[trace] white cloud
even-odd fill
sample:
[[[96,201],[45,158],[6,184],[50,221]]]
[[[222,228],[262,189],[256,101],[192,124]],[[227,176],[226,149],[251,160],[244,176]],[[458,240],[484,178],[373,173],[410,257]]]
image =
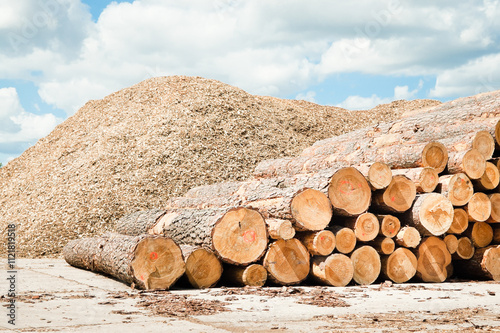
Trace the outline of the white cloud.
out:
[[[308,101],[314,103],[316,103],[315,96],[316,98],[316,92],[312,91],[308,91],[305,93],[300,93],[296,95],[295,99],[299,100],[303,100]]]

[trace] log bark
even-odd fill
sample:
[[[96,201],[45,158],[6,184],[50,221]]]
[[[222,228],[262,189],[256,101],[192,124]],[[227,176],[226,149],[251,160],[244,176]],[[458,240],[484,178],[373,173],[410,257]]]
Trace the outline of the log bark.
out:
[[[231,285],[242,286],[252,286],[259,287],[264,286],[267,280],[267,271],[262,265],[258,264],[252,264],[248,266],[242,266],[226,265],[224,268],[223,279],[225,284]]]
[[[447,233],[452,234],[461,234],[467,230],[469,223],[468,219],[468,215],[466,211],[460,208],[455,208],[454,211],[452,224],[451,225],[447,232]]]
[[[158,289],[168,289],[185,273],[185,266],[181,250],[173,240],[163,237],[146,235],[132,236],[110,233],[99,237],[78,239],[68,242],[62,252],[67,263],[73,266],[112,276],[119,280],[136,288],[149,290]]]
[[[483,279],[500,281],[500,246],[492,246],[485,248],[477,249],[473,256],[470,260],[457,261],[455,265],[457,266],[457,273],[465,277],[477,279]]]
[[[335,234],[336,244],[336,250],[341,253],[348,254],[352,252],[356,246],[357,241],[355,234],[353,230],[349,228],[338,226],[333,226],[329,229]]]
[[[335,214],[343,216],[354,216],[359,215],[367,211],[370,204],[371,196],[371,190],[364,176],[357,170],[354,168],[350,167],[348,168],[343,168],[334,173],[333,177],[331,178],[329,187],[328,188],[328,195],[332,204],[333,208]]]
[[[500,181],[500,175],[499,170],[496,165],[490,162],[486,162],[486,166],[484,174],[478,179],[473,181],[474,187],[477,191],[487,191],[494,190],[498,185]]]
[[[469,225],[468,229],[464,233],[464,235],[471,239],[474,246],[479,248],[488,246],[493,240],[493,229],[488,223],[484,222],[476,222]]]
[[[295,236],[296,232],[291,222],[292,221],[277,219],[269,218],[265,220],[267,225],[269,237],[273,239],[282,239],[286,240],[291,239]]]
[[[454,208],[450,201],[443,195],[436,193],[419,194],[411,209],[401,217],[402,223],[416,228],[423,236],[431,235],[438,236],[443,234],[450,228],[453,218]]]
[[[491,202],[489,198],[486,194],[480,192],[476,192],[472,197],[464,208],[468,215],[468,220],[471,222],[484,222],[490,217],[491,213]]]
[[[380,225],[379,231],[379,235],[391,238],[395,237],[399,231],[401,226],[400,224],[400,220],[396,217],[392,215],[376,215]]]
[[[474,149],[469,149],[471,150],[459,152],[451,154],[448,161],[448,171],[450,174],[461,173],[465,173],[471,180],[478,179],[484,174],[486,167],[486,160],[482,154],[478,150]]]
[[[474,245],[473,245],[471,240],[467,237],[462,237],[458,239],[456,251],[451,257],[455,260],[466,260],[470,259],[474,255],[475,249]]]
[[[437,192],[442,194],[447,197],[454,206],[463,206],[467,204],[472,197],[474,193],[474,189],[472,183],[465,173],[459,173],[452,175],[444,175],[439,178],[439,182],[437,188]]]
[[[447,250],[445,242],[437,237],[431,236],[432,237],[425,238],[418,247],[416,255],[417,259],[417,271],[416,276],[425,282],[434,282],[438,283],[443,282],[449,277],[452,269],[451,260],[451,256],[448,250]]]
[[[411,206],[416,196],[416,188],[414,183],[408,178],[402,175],[395,175],[392,180],[389,186],[384,190],[374,192],[371,208],[379,212],[388,213],[400,213],[408,210]]]
[[[313,256],[327,256],[332,253],[336,245],[336,241],[335,236],[332,231],[326,230],[314,232],[304,232],[298,233],[296,238],[302,242],[302,243]]]
[[[185,262],[185,275],[191,286],[198,289],[202,289],[215,286],[222,276],[223,268],[221,263],[215,254],[211,250],[197,246],[185,245],[180,245]]]
[[[391,280],[396,283],[403,283],[408,281],[415,276],[417,269],[417,259],[415,255],[409,250],[405,248],[397,248],[391,255],[387,256],[382,256],[381,261],[381,275]]]
[[[164,209],[151,209],[149,210],[138,211],[124,216],[117,221],[115,225],[115,232],[120,234],[132,236],[137,236],[146,233],[150,228],[154,226],[157,222],[166,212]]]
[[[352,280],[354,272],[353,264],[350,258],[343,254],[336,253],[326,257],[322,256],[313,257],[311,260],[311,278],[315,281],[327,285],[339,287],[344,287]]]
[[[380,273],[381,267],[380,255],[377,252],[373,247],[365,245],[357,249],[352,253],[350,257],[354,267],[353,280],[357,283],[361,285],[367,285],[371,284],[376,281]]]
[[[354,230],[355,235],[357,240],[363,242],[367,242],[373,240],[378,235],[380,228],[379,222],[377,218],[374,214],[370,213],[364,213],[356,217],[352,217],[344,219],[340,223],[349,228]]]
[[[434,191],[437,186],[439,181],[439,177],[438,172],[433,168],[428,167],[424,168],[398,169],[392,170],[393,175],[401,175],[405,176],[415,183],[416,190],[417,193],[429,193]]]
[[[458,240],[456,236],[451,234],[444,236],[444,239],[443,239],[450,254],[452,254],[456,253],[458,246]]]
[[[395,240],[398,245],[408,248],[415,248],[420,244],[421,240],[421,236],[417,229],[413,227],[406,226],[402,228],[401,229],[398,233]]]
[[[392,238],[384,237],[377,237],[372,241],[367,244],[368,245],[374,248],[381,256],[384,255],[389,255],[394,252],[395,248],[395,243],[393,239]]]
[[[290,240],[277,240],[271,244],[265,256],[264,255],[263,265],[268,272],[268,279],[273,282],[280,285],[293,285],[298,284],[308,276],[310,269],[310,254],[302,243],[296,239],[292,239]]]
[[[500,221],[500,193],[494,193],[487,196],[489,197],[491,204],[491,212],[490,216],[486,221],[486,222],[491,223],[499,223]]]
[[[357,167],[358,171],[360,171],[366,179],[372,190],[378,190],[385,189],[390,183],[392,179],[392,173],[390,168],[384,163],[378,162],[369,165],[368,164],[364,164]]]

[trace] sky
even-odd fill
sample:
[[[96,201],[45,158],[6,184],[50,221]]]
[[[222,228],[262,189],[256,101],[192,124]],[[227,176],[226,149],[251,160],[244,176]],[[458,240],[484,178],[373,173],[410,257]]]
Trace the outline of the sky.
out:
[[[334,105],[353,110],[367,109],[379,104],[401,99],[407,100],[428,98],[446,101],[483,92],[500,89],[500,19],[500,0],[471,1],[415,1],[393,0],[382,1],[268,0],[195,0],[187,1],[159,0],[115,1],[71,0],[0,0],[0,161],[4,165],[52,131],[54,127],[72,115],[90,99],[100,99],[113,92],[152,77],[174,75],[200,76],[218,80],[236,86],[254,94],[306,100],[325,105]]]

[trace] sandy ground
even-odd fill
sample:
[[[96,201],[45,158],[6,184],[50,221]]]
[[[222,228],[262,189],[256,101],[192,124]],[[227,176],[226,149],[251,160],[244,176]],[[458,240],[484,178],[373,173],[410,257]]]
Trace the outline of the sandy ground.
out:
[[[353,286],[342,288],[325,287],[249,288],[216,288],[205,290],[184,290],[178,289],[167,292],[140,292],[112,279],[86,271],[71,267],[62,260],[52,259],[18,260],[16,279],[16,326],[8,323],[8,306],[9,273],[4,269],[1,282],[3,313],[0,322],[1,332],[14,330],[18,332],[192,332],[384,332],[394,331],[409,332],[457,331],[464,332],[481,331],[500,332],[500,282],[453,282],[438,284],[411,284],[397,285],[385,282],[368,286]]]

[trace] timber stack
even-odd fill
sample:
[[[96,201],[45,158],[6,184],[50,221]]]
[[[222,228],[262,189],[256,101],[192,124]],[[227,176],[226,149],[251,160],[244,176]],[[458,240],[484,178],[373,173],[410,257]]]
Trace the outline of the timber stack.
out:
[[[253,178],[246,181],[221,183],[193,188],[185,196],[169,199],[163,208],[137,212],[118,219],[115,232],[95,238],[73,240],[64,249],[65,260],[71,265],[110,275],[136,287],[144,289],[167,289],[175,284],[203,288],[221,285],[248,286],[314,284],[345,286],[351,283],[365,285],[388,279],[396,283],[412,281],[443,282],[453,276],[464,278],[500,280],[500,106],[486,112],[476,100],[466,98],[461,105],[367,128],[318,142],[297,157],[263,161],[256,167]]]

